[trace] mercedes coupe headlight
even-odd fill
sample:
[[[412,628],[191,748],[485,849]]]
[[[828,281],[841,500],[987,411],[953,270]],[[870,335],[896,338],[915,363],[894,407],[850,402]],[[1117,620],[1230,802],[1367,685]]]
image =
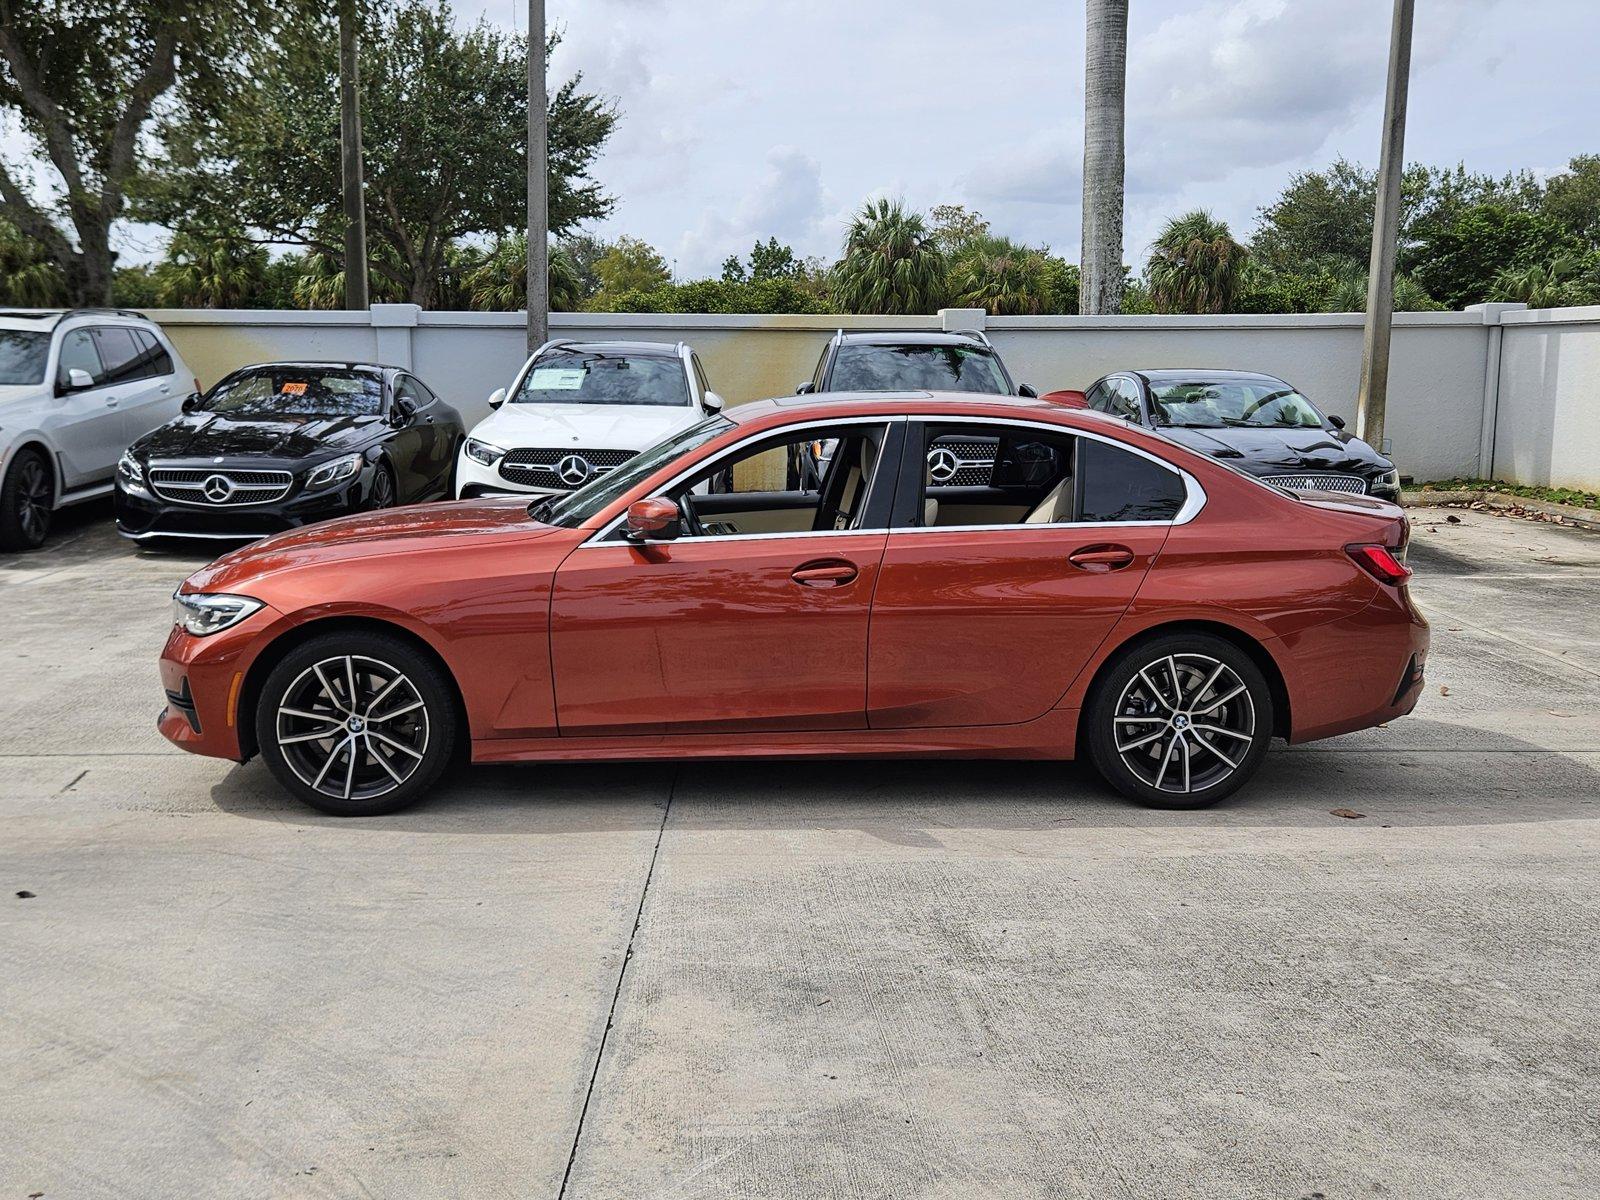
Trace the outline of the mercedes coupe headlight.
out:
[[[1374,479],[1373,484],[1374,489],[1388,490],[1399,488],[1399,473],[1397,467],[1381,474]]]
[[[118,462],[116,470],[118,478],[128,490],[144,490],[144,469],[129,450],[123,452]]]
[[[314,469],[307,479],[306,486],[308,490],[323,488],[350,479],[360,471],[363,463],[363,456],[359,453],[353,453],[327,462]]]
[[[465,452],[469,458],[485,466],[492,467],[505,455],[506,451],[498,446],[477,439],[469,438],[465,444]]]
[[[191,594],[175,593],[173,597],[175,623],[194,636],[206,636],[226,629],[242,621],[263,607],[263,603],[253,598],[238,595],[195,593]]]

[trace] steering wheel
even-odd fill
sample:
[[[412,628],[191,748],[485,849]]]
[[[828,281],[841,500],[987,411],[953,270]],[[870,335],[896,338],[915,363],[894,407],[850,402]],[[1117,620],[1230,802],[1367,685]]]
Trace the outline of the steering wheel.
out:
[[[1269,404],[1277,401],[1288,395],[1293,394],[1293,389],[1281,389],[1264,396],[1247,407],[1241,414],[1240,420],[1247,420],[1259,410]]]
[[[692,492],[686,490],[678,499],[678,504],[685,528],[689,536],[698,537],[705,537],[705,530],[702,522],[694,507],[692,499]]]

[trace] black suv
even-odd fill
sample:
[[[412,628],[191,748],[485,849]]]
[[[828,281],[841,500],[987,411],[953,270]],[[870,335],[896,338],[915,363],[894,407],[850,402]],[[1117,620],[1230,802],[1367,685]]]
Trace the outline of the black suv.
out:
[[[824,348],[811,379],[796,387],[797,394],[828,392],[870,393],[874,392],[937,391],[1032,397],[1038,394],[1032,386],[1015,384],[999,355],[982,331],[924,332],[896,331],[848,333],[840,329]],[[929,448],[929,482],[943,486],[987,486],[993,470],[996,446],[993,439],[975,437],[955,440],[941,438]],[[812,486],[825,466],[832,446],[825,443],[813,448],[812,460],[791,463],[790,487]]]

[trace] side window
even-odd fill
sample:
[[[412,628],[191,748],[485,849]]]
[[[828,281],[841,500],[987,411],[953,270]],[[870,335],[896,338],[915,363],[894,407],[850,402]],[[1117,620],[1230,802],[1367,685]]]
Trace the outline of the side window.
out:
[[[401,375],[396,377],[395,386],[395,394],[396,400],[405,399],[416,409],[420,409],[432,402],[432,396],[415,380],[409,376]]]
[[[904,480],[895,525],[904,528],[1002,526],[1070,520],[1075,494],[1072,486],[1074,437],[1064,430],[1059,433],[1030,426],[966,423],[939,425],[930,423],[924,429],[925,466],[919,492],[914,479]]]
[[[1177,472],[1131,452],[1091,438],[1081,438],[1078,449],[1078,520],[1084,522],[1124,522],[1169,521],[1175,519],[1186,498],[1185,486]]]
[[[691,362],[699,393],[703,397],[705,393],[712,390],[708,382],[697,355],[691,353]]]
[[[1108,381],[1109,397],[1109,407],[1106,411],[1124,419],[1135,422],[1140,420],[1139,394],[1136,385],[1130,380],[1123,378]]]
[[[151,333],[141,330],[133,330],[133,335],[148,365],[146,374],[153,377],[166,376],[174,373],[175,369],[171,356],[160,341]]]
[[[105,371],[105,382],[109,385],[123,384],[145,377],[148,364],[130,329],[122,327],[97,327],[92,331]]]
[[[823,349],[813,374],[812,380],[815,392],[825,390],[825,383],[824,372],[832,342]]]
[[[89,329],[74,329],[65,334],[62,340],[58,365],[57,380],[62,387],[71,387],[70,372],[76,369],[87,373],[94,382],[89,386],[97,386],[105,381],[105,371]]]
[[[1093,385],[1086,394],[1086,400],[1090,409],[1103,413],[1111,411],[1110,398],[1111,392],[1109,384],[1102,379]]]

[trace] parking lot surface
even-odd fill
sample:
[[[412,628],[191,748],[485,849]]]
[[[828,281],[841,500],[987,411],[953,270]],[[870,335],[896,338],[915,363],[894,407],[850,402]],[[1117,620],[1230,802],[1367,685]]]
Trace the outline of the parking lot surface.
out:
[[[173,751],[154,732],[169,593],[199,558],[133,550],[91,508],[39,553],[0,559],[0,944],[0,1198],[232,1196],[535,1197],[1594,1197],[1600,1177],[1600,535],[1467,512],[1416,511],[1415,594],[1435,627],[1427,691],[1414,716],[1380,729],[1272,753],[1254,785],[1213,811],[1171,814],[1126,805],[1073,764],[771,763],[476,768],[459,773],[428,805],[360,823],[322,817],[281,795],[259,762],[240,767]]]

